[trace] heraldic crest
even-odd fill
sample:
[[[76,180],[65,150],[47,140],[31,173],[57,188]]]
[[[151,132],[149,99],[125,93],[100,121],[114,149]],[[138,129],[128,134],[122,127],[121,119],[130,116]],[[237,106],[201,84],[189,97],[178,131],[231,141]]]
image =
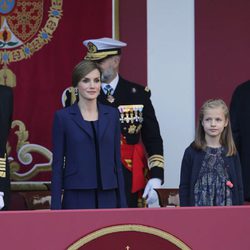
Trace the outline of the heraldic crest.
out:
[[[25,59],[29,59],[34,53],[43,48],[43,46],[50,42],[62,16],[62,10],[63,0],[0,0],[0,62],[1,66],[0,73],[0,84],[10,87],[16,87],[16,77],[14,72],[12,72],[10,65]],[[28,174],[30,178],[40,169],[44,168],[49,170],[52,157],[51,153],[48,149],[36,144],[30,144],[28,141],[29,134],[25,127],[25,124],[19,120],[12,121],[12,129],[17,126],[18,130],[14,133],[18,136],[16,150],[19,161],[26,165],[31,162],[31,157],[30,152],[34,151],[44,156],[48,159],[48,163],[35,164]],[[19,163],[12,160],[10,164],[11,170],[11,179],[16,180],[24,180],[23,174],[18,173],[19,167],[20,169]],[[9,145],[7,147],[8,152],[12,151]]]

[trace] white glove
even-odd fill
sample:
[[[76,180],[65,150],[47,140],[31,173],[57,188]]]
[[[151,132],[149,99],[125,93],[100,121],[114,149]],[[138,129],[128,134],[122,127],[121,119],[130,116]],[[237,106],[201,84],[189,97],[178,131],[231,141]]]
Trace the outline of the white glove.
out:
[[[0,211],[4,206],[4,201],[3,196],[4,198],[4,193],[2,192],[0,192]]]
[[[161,186],[161,180],[157,178],[151,178],[147,183],[143,194],[143,198],[147,200],[146,201],[147,205],[150,205],[158,201],[158,196],[155,190],[153,189],[158,188],[162,187]]]

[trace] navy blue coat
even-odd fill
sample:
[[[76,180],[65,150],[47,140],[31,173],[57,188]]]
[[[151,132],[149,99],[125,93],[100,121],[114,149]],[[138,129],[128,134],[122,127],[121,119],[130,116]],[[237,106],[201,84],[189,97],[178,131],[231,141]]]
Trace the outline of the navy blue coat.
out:
[[[97,179],[96,162],[95,143],[92,128],[89,122],[84,121],[77,103],[60,110],[55,113],[53,129],[53,152],[52,175],[52,200],[51,209],[61,209],[61,191],[74,189],[96,189],[98,186]],[[118,195],[119,207],[126,207],[124,188],[124,183],[121,163],[120,158],[120,127],[118,111],[114,108],[102,104],[98,104],[98,108],[99,116],[98,120],[99,124],[97,133],[99,145],[101,180],[103,190],[118,189]]]
[[[198,177],[200,170],[202,162],[205,156],[205,151],[201,150],[197,150],[190,145],[185,151],[182,161],[181,169],[180,184],[179,188],[180,204],[182,206],[195,206],[194,191],[194,187]],[[224,153],[223,158],[225,163],[228,167],[229,171],[229,176],[230,180],[233,184],[232,193],[232,205],[239,205],[243,204],[243,187],[242,182],[240,161],[238,155],[227,157]]]

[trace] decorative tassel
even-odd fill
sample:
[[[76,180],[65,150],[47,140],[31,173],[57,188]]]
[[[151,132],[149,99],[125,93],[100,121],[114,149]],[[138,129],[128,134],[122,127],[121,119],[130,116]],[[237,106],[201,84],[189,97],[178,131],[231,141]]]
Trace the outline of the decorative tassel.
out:
[[[14,87],[16,86],[16,77],[14,73],[8,68],[6,64],[5,63],[0,71],[0,85],[1,85],[13,88]]]

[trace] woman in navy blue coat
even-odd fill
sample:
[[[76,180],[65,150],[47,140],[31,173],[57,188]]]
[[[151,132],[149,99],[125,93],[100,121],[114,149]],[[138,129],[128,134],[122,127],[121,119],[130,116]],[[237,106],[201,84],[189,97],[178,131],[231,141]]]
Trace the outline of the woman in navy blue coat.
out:
[[[55,113],[53,128],[53,148],[52,181],[51,187],[52,194],[51,209],[80,209],[103,208],[118,208],[127,206],[125,198],[123,178],[120,153],[120,124],[118,111],[114,108],[97,103],[97,97],[100,92],[101,85],[100,78],[101,72],[98,66],[93,62],[84,60],[75,67],[72,77],[73,86],[76,90],[78,94],[78,101],[71,106],[60,110]]]

